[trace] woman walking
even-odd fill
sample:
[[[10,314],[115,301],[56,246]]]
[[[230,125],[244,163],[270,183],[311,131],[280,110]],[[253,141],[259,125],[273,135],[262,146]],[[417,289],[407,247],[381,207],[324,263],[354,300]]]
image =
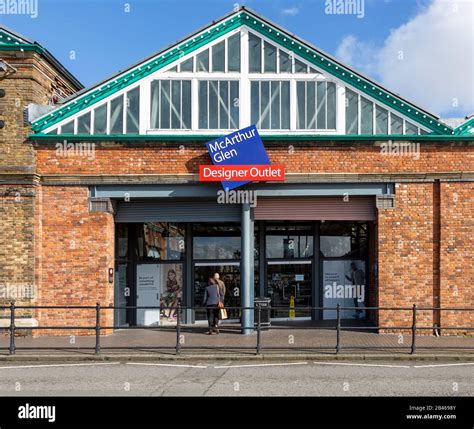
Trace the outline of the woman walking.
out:
[[[223,297],[221,294],[220,288],[214,278],[210,277],[208,280],[208,284],[206,288],[204,294],[202,307],[207,307],[208,326],[209,328],[207,334],[218,334],[219,308],[220,310],[219,303],[223,302]]]

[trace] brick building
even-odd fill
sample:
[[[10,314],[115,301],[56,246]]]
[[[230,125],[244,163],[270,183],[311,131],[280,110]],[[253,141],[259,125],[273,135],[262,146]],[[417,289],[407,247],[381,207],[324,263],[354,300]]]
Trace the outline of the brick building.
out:
[[[19,266],[34,274],[38,305],[173,306],[180,299],[185,307],[185,322],[193,323],[205,317],[199,307],[208,277],[217,271],[227,284],[226,306],[253,306],[255,296],[271,297],[273,318],[334,319],[335,311],[307,307],[353,307],[343,311],[343,318],[404,327],[411,323],[411,310],[374,312],[357,307],[474,307],[473,281],[474,167],[472,119],[454,127],[244,7],[95,86],[76,93],[32,122],[30,136],[25,126],[17,134],[33,178],[24,187],[31,191],[30,206],[25,211],[19,245],[28,247],[28,252],[8,252],[2,273],[17,272]],[[271,163],[285,165],[284,183],[260,182],[241,187],[257,196],[257,204],[218,204],[219,183],[199,182],[199,166],[212,163],[204,143],[256,123]],[[174,311],[165,309],[103,311],[106,326],[173,324],[177,320]],[[34,315],[41,325],[93,324],[95,313],[85,310],[61,311],[40,310]],[[420,311],[418,320],[428,327],[472,326],[472,313],[426,310]],[[231,309],[230,316],[250,327],[253,314]],[[63,70],[58,70],[66,93],[78,88]],[[48,92],[39,86],[34,103],[46,104]],[[12,223],[22,218],[6,214]],[[18,111],[14,124],[22,123]]]
[[[24,144],[32,129],[26,121],[27,109],[43,110],[64,98],[83,88],[81,84],[42,46],[4,27],[0,28],[0,211],[1,216],[0,229],[0,304],[8,303],[12,300],[25,305],[38,295],[35,289],[38,280],[35,260],[38,229],[35,225],[37,212],[36,198],[40,179],[36,172],[36,153],[30,144]],[[33,323],[30,311],[23,311],[17,322],[18,326],[27,325]],[[0,319],[1,325],[9,324],[9,320]]]

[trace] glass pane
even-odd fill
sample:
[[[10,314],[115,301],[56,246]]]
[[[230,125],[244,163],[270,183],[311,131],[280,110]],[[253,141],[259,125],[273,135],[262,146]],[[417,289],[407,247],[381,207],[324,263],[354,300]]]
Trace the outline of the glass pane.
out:
[[[405,134],[409,134],[413,135],[414,134],[418,134],[418,127],[414,124],[408,121],[405,121]]]
[[[189,129],[191,128],[191,80],[182,80],[182,111],[181,115],[182,119],[182,128]]]
[[[280,129],[280,82],[274,81],[271,84],[271,94],[272,98],[271,103],[271,129]]]
[[[327,129],[336,129],[336,85],[331,82],[327,82]]]
[[[322,257],[350,257],[365,258],[367,255],[367,224],[362,222],[323,222],[320,226],[320,249]]]
[[[249,72],[254,72],[261,73],[261,39],[251,33],[249,35]]]
[[[358,134],[358,94],[346,88],[346,134]]]
[[[197,64],[197,72],[201,71],[208,72],[209,70],[209,51],[208,49],[204,51],[198,54],[197,54],[196,58]]]
[[[290,86],[289,81],[282,81],[281,84],[281,129],[290,129]]]
[[[376,105],[376,134],[384,134],[384,135],[388,134],[388,112],[387,110],[380,107],[380,106]]]
[[[260,109],[260,127],[263,129],[270,129],[270,83],[267,81],[263,81],[259,84],[261,85],[260,92],[261,90]]]
[[[157,80],[151,82],[151,100],[150,125],[152,129],[159,129],[159,123],[160,101],[160,82]]]
[[[403,119],[395,114],[391,113],[391,134],[403,134]]]
[[[264,72],[276,73],[277,69],[277,50],[275,46],[267,42],[264,42]]]
[[[420,128],[420,135],[423,135],[431,133],[425,130]]]
[[[58,133],[58,128],[54,129],[47,133],[47,134],[52,135],[57,135]]]
[[[79,134],[90,134],[91,126],[90,127],[91,118],[91,114],[90,112],[78,117],[77,132]]]
[[[139,87],[138,87],[126,93],[126,133],[131,134],[138,133],[139,131]]]
[[[267,235],[266,240],[266,252],[267,258],[282,258],[286,259],[303,258],[310,258],[313,254],[313,235],[284,235]]]
[[[209,81],[209,124],[210,122],[209,129],[219,129],[218,114],[218,81]]]
[[[301,61],[296,59],[295,62],[295,73],[307,73],[307,69],[308,69],[307,65]]]
[[[173,67],[168,70],[170,72],[177,72],[177,65]]]
[[[228,71],[231,72],[231,71],[238,72],[240,71],[240,36],[241,38],[240,32],[228,38],[228,50],[227,54],[228,62]]]
[[[361,96],[361,134],[373,134],[373,103]]]
[[[303,307],[310,307],[312,298],[312,264],[294,264],[283,263],[279,264],[267,264],[267,283],[268,287],[267,291],[268,295],[271,299],[271,317],[282,317],[286,318],[301,317],[311,317],[311,310]]]
[[[290,55],[287,53],[281,50],[279,50],[279,61],[280,73],[291,73],[291,62]]]
[[[183,72],[193,72],[193,63],[194,59],[195,58],[191,57],[180,64],[180,71]]]
[[[185,225],[181,223],[148,222],[139,226],[137,232],[137,239],[138,259],[142,261],[165,260],[184,260],[185,256]]]
[[[230,128],[232,129],[239,128],[239,81],[231,81],[230,84]]]
[[[74,121],[71,121],[61,126],[61,134],[74,134]]]
[[[219,129],[228,129],[229,127],[228,122],[229,124],[229,92],[228,94],[229,87],[227,81],[219,81]]]
[[[212,47],[212,71],[215,72],[224,72],[225,70],[225,41],[222,41]]]
[[[225,291],[224,305],[227,307],[240,307],[240,268],[238,265],[214,264],[204,265],[196,264],[194,268],[194,306],[198,307],[202,306],[205,288],[207,287],[209,277],[213,277],[218,272],[220,280],[224,283]],[[195,320],[207,320],[206,311],[204,309],[195,311]],[[229,319],[238,319],[240,316],[240,311],[237,309],[227,309]]]
[[[261,126],[258,124],[259,118],[259,108],[260,104],[259,87],[259,82],[253,81],[251,83],[251,122],[259,127]]]
[[[199,103],[199,129],[208,129],[208,81],[199,81],[199,91],[198,95]]]
[[[106,134],[107,130],[107,124],[106,126],[107,116],[107,104],[103,104],[105,105],[100,106],[94,110],[94,134]]]
[[[306,118],[305,108],[306,104],[305,85],[305,82],[297,82],[297,126],[300,130],[305,128]]]
[[[306,129],[312,129],[316,128],[316,88],[315,90],[316,82],[306,82],[306,109],[307,113],[306,122]]]
[[[172,112],[172,124],[171,128],[176,129],[181,129],[181,81],[172,81],[172,104],[171,108]]]
[[[170,128],[170,117],[171,95],[171,82],[163,80],[164,81],[160,81],[161,85],[160,96],[160,124],[158,128],[165,129]]]
[[[317,82],[317,129],[327,129],[326,122],[326,82]]]
[[[110,134],[123,134],[123,110],[124,106],[123,105],[123,101],[124,97],[122,95],[112,100],[111,99],[110,107],[111,105],[110,120]]]

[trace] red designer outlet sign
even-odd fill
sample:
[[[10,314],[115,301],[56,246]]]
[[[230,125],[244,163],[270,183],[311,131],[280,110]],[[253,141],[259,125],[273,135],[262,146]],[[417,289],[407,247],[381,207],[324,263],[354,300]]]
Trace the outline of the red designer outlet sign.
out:
[[[284,181],[285,178],[284,165],[224,165],[220,166],[206,165],[200,165],[200,181]]]

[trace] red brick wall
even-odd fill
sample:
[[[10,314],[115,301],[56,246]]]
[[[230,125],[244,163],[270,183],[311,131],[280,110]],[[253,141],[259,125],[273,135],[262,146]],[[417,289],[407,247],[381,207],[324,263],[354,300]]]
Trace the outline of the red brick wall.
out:
[[[446,182],[441,184],[441,221],[440,264],[440,299],[443,307],[474,307],[474,182],[463,183]],[[450,327],[460,326],[469,327],[474,327],[474,312],[464,312],[461,317],[452,311],[441,312],[441,326]],[[456,331],[443,331],[443,334],[452,334]]]
[[[284,164],[288,173],[375,173],[398,172],[429,172],[474,171],[474,147],[452,146],[448,143],[438,144],[422,143],[419,160],[406,156],[388,156],[381,153],[381,149],[371,143],[358,143],[353,146],[326,147],[320,142],[315,142],[312,147],[293,145],[293,150],[287,143],[281,143],[281,147],[270,146],[266,149],[273,163]],[[91,160],[84,156],[57,157],[55,143],[45,146],[41,145],[37,150],[38,171],[42,174],[164,174],[195,173],[199,172],[199,165],[212,163],[203,145],[199,148],[194,144],[187,146],[186,142],[178,144],[156,143],[146,148],[137,143],[135,147],[125,147],[121,144],[102,143],[108,147],[100,147],[100,143],[96,144],[95,157]]]
[[[433,193],[434,185],[430,183],[408,183],[396,185],[396,208],[378,210],[378,237],[379,307],[411,307],[414,303],[419,307],[432,307],[434,279],[433,270],[434,247],[433,240]],[[380,316],[380,326],[412,326],[412,316],[411,311],[381,311]],[[433,320],[433,311],[423,311],[418,314],[418,324],[426,326],[432,326]]]
[[[40,187],[38,199],[39,210],[37,219],[38,241],[36,262],[39,291],[38,305],[95,305],[98,301],[103,306],[113,305],[113,284],[109,284],[107,269],[114,266],[114,223],[112,214],[102,213],[88,213],[88,189],[84,187],[45,187]],[[43,309],[38,311],[38,316],[41,326],[69,326],[74,325],[91,326],[95,324],[95,311]],[[102,323],[111,326],[113,319],[113,310],[102,312]],[[93,331],[62,331],[55,334],[93,334]],[[39,332],[43,334],[52,334],[49,330]]]

